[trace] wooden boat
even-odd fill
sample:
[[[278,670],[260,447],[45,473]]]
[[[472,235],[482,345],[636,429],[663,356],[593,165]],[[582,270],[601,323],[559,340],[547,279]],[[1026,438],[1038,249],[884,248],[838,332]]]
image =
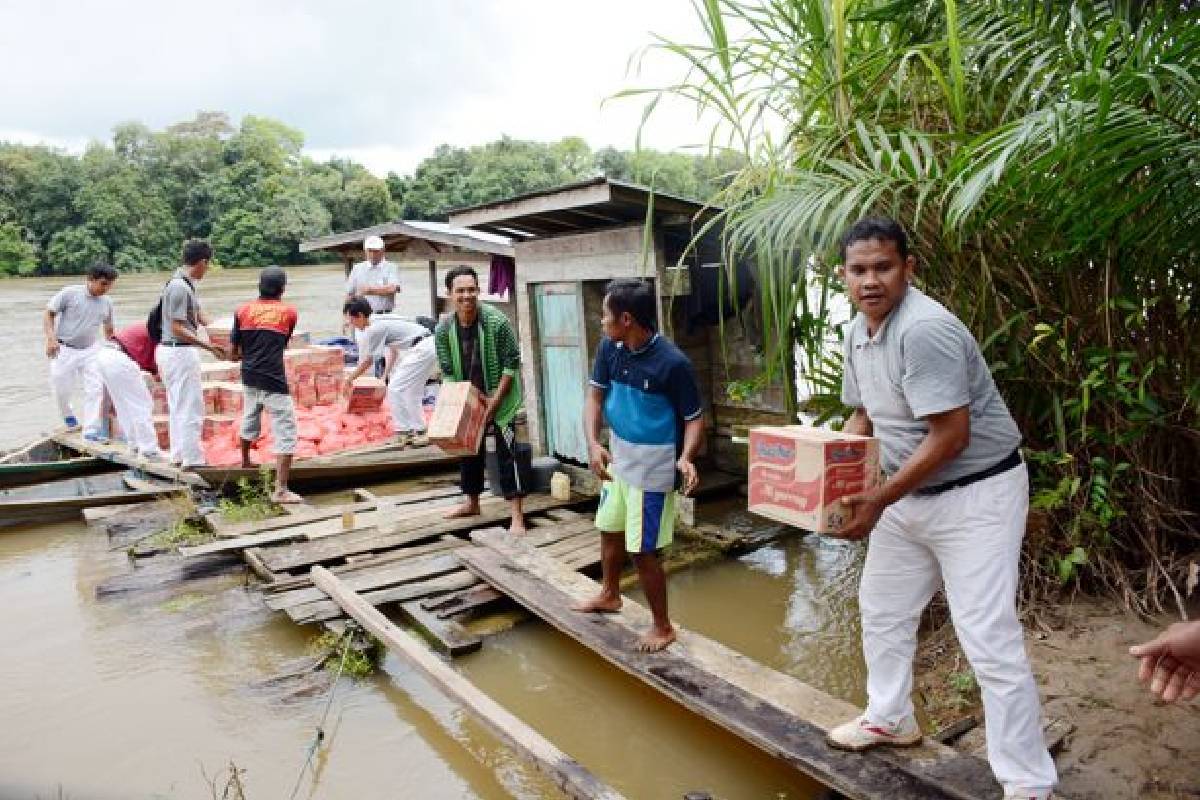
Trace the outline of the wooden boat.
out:
[[[292,466],[289,485],[296,490],[306,491],[333,488],[441,470],[456,463],[458,457],[447,455],[437,447],[403,448],[393,443],[385,443],[312,458],[297,459]],[[77,433],[55,435],[54,439],[63,447],[117,464],[124,465],[166,480],[187,483],[197,488],[232,489],[240,479],[255,480],[259,474],[258,467],[246,469],[236,466],[198,468],[186,471],[162,462],[150,462],[136,457],[121,443],[98,444],[86,441]]]
[[[457,457],[448,455],[436,447],[405,448],[389,443],[293,461],[288,484],[297,491],[340,487],[378,481],[446,468],[457,463]],[[259,468],[223,467],[206,467],[191,470],[211,487],[233,486],[241,479],[255,480],[259,475]]]
[[[57,443],[52,437],[40,438],[25,446],[8,451],[0,452],[0,489],[5,489],[112,470],[115,466],[103,460],[89,455],[82,455]]]
[[[19,487],[0,491],[0,526],[31,522],[39,522],[76,517],[85,508],[141,502],[188,491],[187,485],[156,479],[139,478],[129,473],[113,473],[63,479],[33,486]]]

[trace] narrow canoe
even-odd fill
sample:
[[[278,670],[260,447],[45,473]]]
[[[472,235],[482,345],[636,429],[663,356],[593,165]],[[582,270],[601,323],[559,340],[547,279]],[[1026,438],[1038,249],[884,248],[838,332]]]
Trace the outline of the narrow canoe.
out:
[[[114,466],[108,462],[91,456],[82,456],[61,446],[51,438],[39,438],[28,445],[8,451],[0,452],[0,489],[5,489],[112,470]]]
[[[0,526],[22,523],[67,519],[78,516],[84,508],[135,503],[188,491],[188,486],[165,481],[134,477],[128,474],[113,473],[63,479],[33,486],[19,487],[0,491]]]

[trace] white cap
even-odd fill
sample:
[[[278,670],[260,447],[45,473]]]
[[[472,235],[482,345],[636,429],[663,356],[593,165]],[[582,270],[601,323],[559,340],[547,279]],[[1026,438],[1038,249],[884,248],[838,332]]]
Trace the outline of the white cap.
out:
[[[364,242],[364,250],[383,250],[385,249],[383,240],[379,236],[371,235]]]

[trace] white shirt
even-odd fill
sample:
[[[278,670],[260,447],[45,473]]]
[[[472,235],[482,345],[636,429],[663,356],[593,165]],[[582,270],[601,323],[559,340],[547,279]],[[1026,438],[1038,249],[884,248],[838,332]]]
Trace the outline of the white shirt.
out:
[[[399,286],[398,272],[394,264],[383,259],[376,266],[365,260],[354,265],[347,279],[346,295],[358,295],[364,288],[391,285]],[[374,313],[391,311],[394,307],[394,296],[366,295],[364,297],[371,306]]]

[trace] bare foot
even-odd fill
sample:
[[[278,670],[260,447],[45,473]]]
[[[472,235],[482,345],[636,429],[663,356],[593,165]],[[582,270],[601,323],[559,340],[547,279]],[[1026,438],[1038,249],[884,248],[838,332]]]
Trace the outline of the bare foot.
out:
[[[511,535],[515,535],[519,536],[527,534],[527,529],[524,520],[519,521],[513,520],[510,524],[508,531]]]
[[[444,519],[453,519],[480,515],[481,511],[479,505],[475,503],[467,502],[456,507],[444,515]]]
[[[300,504],[304,503],[303,498],[290,490],[283,489],[272,492],[271,499],[272,502],[283,505],[294,504]]]
[[[654,628],[652,629],[639,639],[636,646],[637,652],[650,653],[657,652],[663,650],[676,640],[676,631],[672,626],[664,631]]]
[[[622,600],[619,595],[614,598],[608,597],[602,594],[595,597],[590,600],[580,602],[572,605],[573,610],[584,613],[615,613],[619,612],[622,606]]]
[[[242,469],[252,469],[254,465],[249,461],[242,461],[241,466]]]

